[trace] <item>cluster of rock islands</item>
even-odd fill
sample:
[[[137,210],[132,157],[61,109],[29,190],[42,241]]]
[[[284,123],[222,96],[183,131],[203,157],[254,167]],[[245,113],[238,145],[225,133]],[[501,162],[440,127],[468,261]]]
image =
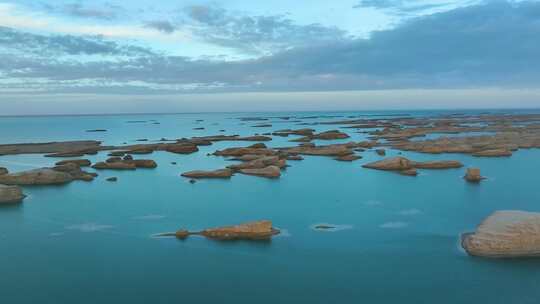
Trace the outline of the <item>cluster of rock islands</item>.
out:
[[[334,125],[338,128],[318,133],[312,128],[286,129],[251,136],[219,135],[168,140],[164,138],[151,143],[146,139],[139,139],[137,145],[107,146],[98,141],[74,141],[0,145],[0,155],[29,154],[43,154],[47,157],[68,159],[56,162],[52,167],[13,173],[4,168],[0,168],[0,205],[21,202],[25,197],[20,186],[65,184],[75,181],[93,181],[98,173],[85,171],[85,167],[101,170],[131,170],[156,168],[158,164],[154,160],[137,157],[159,151],[179,154],[189,154],[198,152],[200,146],[208,146],[221,141],[248,142],[252,143],[216,151],[212,155],[236,162],[230,165],[212,170],[198,170],[180,173],[193,183],[196,179],[209,178],[227,179],[237,174],[248,175],[274,179],[279,178],[289,162],[300,161],[307,156],[324,156],[340,161],[353,161],[363,158],[360,153],[370,150],[382,158],[378,161],[362,164],[363,168],[395,172],[407,176],[416,176],[419,170],[437,170],[463,168],[465,164],[454,160],[416,161],[400,156],[386,158],[386,150],[411,151],[429,154],[456,153],[467,154],[477,157],[510,157],[518,149],[540,148],[540,114],[491,114],[487,113],[478,115],[455,114],[431,117],[414,117],[403,115],[362,118],[350,117],[333,120],[332,117],[284,117],[274,118],[305,126],[319,126]],[[503,211],[488,217],[478,228],[477,232],[463,235],[462,246],[472,255],[495,257],[534,256],[540,252],[540,214],[515,211]],[[266,239],[278,233],[269,220],[233,226],[209,229],[193,232],[183,229],[171,234],[182,239],[194,234],[214,239]],[[241,123],[259,122],[251,127],[262,129],[273,127],[268,117],[246,117],[240,119]],[[484,179],[479,168],[467,168],[464,178],[467,182],[477,183]],[[298,144],[285,147],[269,147],[265,142],[271,141],[274,137],[294,137],[289,141]],[[347,132],[366,133],[367,140],[359,142],[343,142],[351,136]],[[107,150],[108,158],[93,164],[83,156],[94,155]],[[320,145],[313,142],[339,140],[341,142]],[[86,132],[108,132],[104,129],[93,129]],[[117,177],[108,177],[107,181],[116,181]],[[204,130],[202,126],[194,130]],[[156,120],[151,124],[159,124]]]

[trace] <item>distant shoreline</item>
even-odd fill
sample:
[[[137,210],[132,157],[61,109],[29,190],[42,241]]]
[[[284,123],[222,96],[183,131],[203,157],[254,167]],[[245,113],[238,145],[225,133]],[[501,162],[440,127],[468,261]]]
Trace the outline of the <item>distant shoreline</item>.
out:
[[[411,109],[384,109],[376,110],[372,109],[368,110],[355,109],[345,110],[337,110],[333,111],[325,110],[316,110],[302,111],[300,110],[290,111],[209,111],[203,112],[199,111],[189,112],[176,112],[172,113],[160,112],[145,112],[123,113],[90,113],[86,114],[82,113],[74,114],[20,114],[6,115],[0,114],[0,118],[35,117],[67,117],[90,116],[128,116],[151,115],[190,115],[201,114],[206,115],[217,114],[247,114],[251,115],[256,114],[261,114],[300,113],[347,113],[352,112],[379,113],[391,113],[395,115],[399,112],[408,113],[431,112],[453,112],[457,111],[476,112],[478,111],[487,112],[495,111],[500,112],[510,112],[517,111],[521,112],[534,111],[540,112],[540,107],[535,108],[439,108],[429,109],[431,108],[409,110]]]

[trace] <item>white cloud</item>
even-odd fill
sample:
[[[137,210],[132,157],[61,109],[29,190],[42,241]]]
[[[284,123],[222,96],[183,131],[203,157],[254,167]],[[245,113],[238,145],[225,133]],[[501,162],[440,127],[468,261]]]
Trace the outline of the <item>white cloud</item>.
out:
[[[9,27],[21,30],[27,30],[60,34],[87,35],[98,35],[110,38],[140,39],[149,40],[156,40],[162,42],[187,42],[192,40],[191,34],[187,31],[176,31],[172,34],[166,34],[154,29],[144,27],[140,24],[96,24],[95,20],[87,24],[63,19],[56,17],[47,15],[41,12],[31,11],[23,7],[8,3],[0,3],[0,26]]]

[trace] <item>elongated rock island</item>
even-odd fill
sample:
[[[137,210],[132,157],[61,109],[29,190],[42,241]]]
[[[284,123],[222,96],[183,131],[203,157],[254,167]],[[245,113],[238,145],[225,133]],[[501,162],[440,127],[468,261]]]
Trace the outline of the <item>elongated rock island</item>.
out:
[[[269,240],[274,235],[280,234],[280,231],[272,226],[272,222],[268,220],[261,220],[259,221],[249,222],[232,226],[226,226],[214,228],[210,228],[197,232],[193,232],[183,229],[177,231],[172,233],[164,233],[156,235],[158,236],[174,236],[179,239],[184,239],[191,235],[200,235],[210,239],[221,240]]]

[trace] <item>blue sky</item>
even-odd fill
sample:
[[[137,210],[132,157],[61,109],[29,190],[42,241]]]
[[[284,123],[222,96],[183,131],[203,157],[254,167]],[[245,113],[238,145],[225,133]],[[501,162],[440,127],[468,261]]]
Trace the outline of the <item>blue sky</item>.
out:
[[[533,107],[540,106],[537,96],[540,77],[540,1],[472,0],[387,0],[293,1],[285,0],[263,1],[159,1],[122,0],[88,1],[0,0],[0,104],[6,114],[78,112],[122,111],[130,97],[136,96],[141,106],[164,111],[203,110],[230,108],[232,95],[237,100],[246,100],[239,108],[256,110],[265,108],[278,97],[301,110],[331,108],[332,102],[309,105],[309,101],[340,96],[348,103],[335,102],[338,108],[430,107]],[[104,98],[110,106],[102,109],[89,107],[83,103],[100,103]],[[449,100],[449,95],[461,96],[459,100]],[[478,99],[489,95],[490,102]],[[278,110],[278,103],[267,109]],[[407,104],[397,101],[402,95]]]

